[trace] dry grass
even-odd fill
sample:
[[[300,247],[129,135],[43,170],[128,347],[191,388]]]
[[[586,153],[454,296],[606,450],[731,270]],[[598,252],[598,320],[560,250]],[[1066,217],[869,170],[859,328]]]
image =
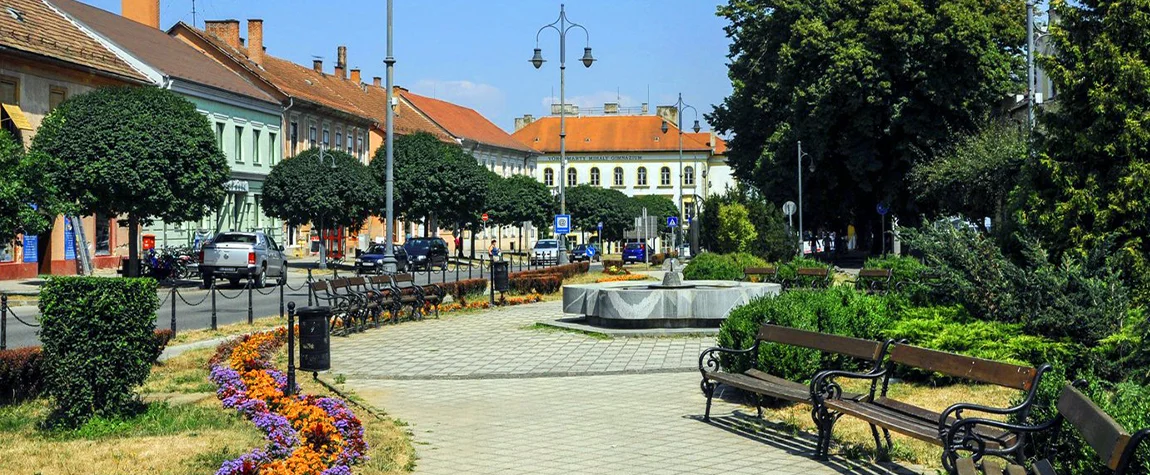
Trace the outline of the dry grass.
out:
[[[216,330],[207,329],[179,330],[168,345],[174,345],[194,342],[229,336],[236,336],[248,333],[286,325],[286,317],[282,318],[278,315],[255,318],[250,326],[245,322],[218,326]]]
[[[144,414],[122,421],[96,420],[74,431],[48,431],[38,428],[50,410],[47,401],[41,400],[0,408],[0,472],[28,474],[193,474],[214,473],[223,462],[267,444],[258,429],[233,411],[224,409],[213,396],[200,402],[182,405],[150,404]],[[371,461],[355,468],[355,473],[373,475],[408,473],[414,465],[415,457],[409,434],[395,421],[358,408],[354,410],[364,424]],[[214,391],[214,386],[207,379],[206,362],[214,352],[214,347],[189,352],[156,365],[142,389],[143,393],[194,393]],[[325,387],[313,382],[308,374],[300,373],[299,378],[301,390],[307,394],[332,395]],[[281,351],[277,358],[278,366],[286,366],[286,352]]]
[[[956,402],[973,402],[994,407],[1008,407],[1012,399],[1020,394],[1016,391],[996,386],[965,384],[937,387],[906,383],[891,384],[888,397],[936,411],[941,411]],[[834,426],[834,441],[840,445],[836,448],[832,448],[832,452],[848,454],[854,456],[874,456],[874,441],[868,424],[850,417],[843,417]],[[897,461],[908,462],[934,468],[940,467],[941,449],[936,446],[892,432],[893,447],[891,457]],[[782,422],[787,425],[812,433],[817,432],[811,419],[809,406],[796,404],[764,408],[764,418]],[[870,385],[864,384],[844,384],[846,391],[866,393]],[[1001,418],[979,413],[978,417]]]

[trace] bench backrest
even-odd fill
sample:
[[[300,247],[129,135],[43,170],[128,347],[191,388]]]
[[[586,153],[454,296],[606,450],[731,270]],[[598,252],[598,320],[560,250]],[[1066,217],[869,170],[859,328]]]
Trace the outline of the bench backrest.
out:
[[[309,288],[314,292],[312,293],[322,291],[326,292],[328,288],[327,285],[327,281],[319,280],[321,281],[316,281],[309,283]]]
[[[367,282],[365,278],[361,277],[354,277],[348,279],[348,284],[352,287],[365,287]]]
[[[961,378],[1027,391],[1031,390],[1039,373],[1036,368],[1017,365],[902,344],[896,344],[890,352],[890,360],[895,363]]]
[[[831,272],[829,268],[799,268],[795,271],[797,276],[808,276],[825,277],[829,276]]]
[[[397,274],[391,277],[395,283],[410,282],[414,283],[414,279],[412,274],[408,273],[401,274]]]
[[[334,279],[329,281],[329,289],[333,292],[337,291],[344,288],[348,287],[348,279],[344,278],[339,279]]]
[[[1131,438],[1129,434],[1111,417],[1103,411],[1089,398],[1071,384],[1067,384],[1064,388],[1057,403],[1058,412],[1079,431],[1082,437],[1096,452],[1101,460],[1112,470],[1116,470]]]
[[[390,278],[385,275],[379,275],[375,276],[371,276],[369,281],[377,286],[384,285],[388,285],[390,282]]]
[[[746,267],[744,270],[744,276],[761,275],[773,276],[777,275],[777,267]]]
[[[875,361],[881,358],[883,343],[876,341],[810,331],[768,324],[762,324],[756,337],[760,340],[814,349],[825,352],[834,353],[871,361]]]
[[[892,269],[861,269],[859,273],[858,277],[862,278],[883,279],[890,278],[892,275]]]

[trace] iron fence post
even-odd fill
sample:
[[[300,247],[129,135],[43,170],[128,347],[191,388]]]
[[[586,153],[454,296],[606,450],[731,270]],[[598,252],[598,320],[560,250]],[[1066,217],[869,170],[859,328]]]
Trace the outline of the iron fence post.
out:
[[[217,313],[216,294],[216,290],[214,280],[209,288],[211,299],[211,328],[213,331],[217,330]]]
[[[4,294],[0,294],[0,350],[6,350],[6,325],[8,313],[8,296]]]
[[[308,286],[306,290],[308,298],[308,306],[313,306],[313,290],[311,286],[313,282],[312,269],[308,268],[307,270],[308,274],[307,280]]]
[[[441,283],[446,283],[447,265],[446,261],[441,271],[441,275],[442,275],[441,279]]]
[[[253,314],[253,282],[251,276],[249,276],[247,282],[248,305],[247,314],[248,320],[248,324],[251,325],[254,323]]]
[[[455,272],[456,276],[455,280],[459,282],[460,272],[459,267],[461,260],[461,258],[457,258],[457,262],[455,268]]]
[[[296,309],[295,301],[292,301],[287,303],[288,319],[287,325],[288,334],[287,338],[288,354],[287,390],[289,394],[295,394],[295,326],[294,324]]]
[[[177,298],[176,293],[178,292],[177,288],[173,286],[170,292],[169,298],[171,301],[171,315],[170,328],[174,337],[177,330],[176,315],[176,300]]]

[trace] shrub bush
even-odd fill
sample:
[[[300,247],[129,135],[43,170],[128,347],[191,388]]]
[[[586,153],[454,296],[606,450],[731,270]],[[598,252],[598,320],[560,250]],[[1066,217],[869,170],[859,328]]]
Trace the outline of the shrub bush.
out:
[[[602,264],[603,262],[604,269],[609,269],[613,267],[619,269],[623,269],[624,267],[623,261],[620,259],[603,259]]]
[[[798,290],[786,292],[776,297],[764,297],[734,309],[720,328],[718,342],[720,346],[734,348],[748,348],[753,344],[759,325],[765,322],[789,327],[868,339],[879,339],[890,321],[890,311],[881,297],[866,295],[848,287],[834,287],[823,290]],[[853,360],[812,350],[785,345],[763,343],[757,356],[758,368],[777,376],[798,381],[807,381],[820,369],[836,368],[859,369]],[[744,355],[734,355],[723,360],[724,367],[731,371],[744,371],[752,365],[751,357]]]
[[[547,294],[558,292],[562,286],[562,278],[557,275],[532,275],[530,276],[521,276],[509,279],[509,288],[511,292],[519,294],[528,294],[532,293]]]
[[[161,355],[170,341],[175,336],[171,329],[156,329],[153,333],[153,350],[150,362],[154,362],[158,360]]]
[[[0,351],[0,403],[12,403],[34,398],[40,394],[43,389],[44,382],[42,352],[40,347],[29,347],[16,349]]]
[[[689,280],[737,280],[743,277],[744,267],[763,267],[768,265],[765,260],[746,253],[721,254],[709,253],[702,253],[693,258],[683,270],[684,277]]]
[[[792,279],[797,276],[797,269],[804,268],[813,268],[826,269],[831,267],[820,261],[805,256],[803,257],[796,257],[778,266],[778,279]]]
[[[40,291],[41,323],[40,337],[42,341],[47,393],[54,402],[53,424],[76,427],[95,415],[113,417],[124,414],[135,407],[133,389],[147,379],[156,349],[154,321],[159,302],[156,291],[156,282],[150,279],[76,277],[56,277],[48,280]]]
[[[471,295],[481,294],[487,290],[488,286],[488,280],[484,278],[478,278],[474,279],[466,279],[458,281],[439,284],[443,289],[457,301],[464,302],[466,296]]]

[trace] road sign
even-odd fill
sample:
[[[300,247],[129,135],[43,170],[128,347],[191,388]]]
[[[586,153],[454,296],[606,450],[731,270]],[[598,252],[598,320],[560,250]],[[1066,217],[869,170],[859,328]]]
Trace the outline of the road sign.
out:
[[[597,227],[599,231],[602,231],[603,226],[603,222],[599,221]]]
[[[878,203],[876,206],[876,210],[878,214],[885,216],[885,214],[887,214],[889,210],[889,205],[885,203]]]
[[[555,215],[554,222],[555,234],[569,234],[571,230],[571,216],[566,214]]]
[[[672,228],[677,227],[679,222],[678,217],[672,216],[671,216],[667,218],[667,227]]]
[[[486,222],[487,221],[489,220],[489,216],[487,213],[483,213],[481,216],[482,221]]]
[[[794,214],[797,208],[795,203],[792,201],[788,201],[783,204],[782,210],[786,216],[790,216]]]

